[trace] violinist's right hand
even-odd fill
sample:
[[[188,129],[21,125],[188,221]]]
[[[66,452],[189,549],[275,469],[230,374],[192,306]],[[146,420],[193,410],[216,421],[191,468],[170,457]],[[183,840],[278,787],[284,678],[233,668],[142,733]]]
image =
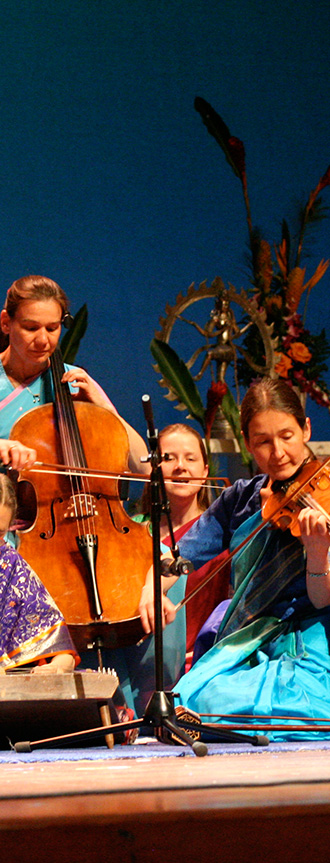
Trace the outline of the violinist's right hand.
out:
[[[15,470],[19,470],[32,467],[37,458],[37,454],[36,450],[28,447],[16,440],[2,439],[0,437],[0,461],[6,466],[10,466]]]
[[[155,625],[154,606],[153,571],[153,566],[148,571],[145,585],[142,589],[139,607],[139,611],[143,627],[146,633],[154,632]],[[164,589],[168,590],[177,579],[176,577],[169,579],[161,578],[162,590],[162,624],[163,628],[174,620],[176,615],[176,609],[174,605],[164,592]]]

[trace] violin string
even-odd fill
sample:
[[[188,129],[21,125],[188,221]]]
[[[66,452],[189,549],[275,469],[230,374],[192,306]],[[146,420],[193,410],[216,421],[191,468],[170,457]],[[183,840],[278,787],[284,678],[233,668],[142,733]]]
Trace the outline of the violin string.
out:
[[[301,495],[297,498],[297,502],[302,509],[306,507],[310,507],[321,514],[323,514],[327,519],[327,523],[329,526],[329,513],[322,507],[320,503],[316,501],[310,493],[306,493]]]

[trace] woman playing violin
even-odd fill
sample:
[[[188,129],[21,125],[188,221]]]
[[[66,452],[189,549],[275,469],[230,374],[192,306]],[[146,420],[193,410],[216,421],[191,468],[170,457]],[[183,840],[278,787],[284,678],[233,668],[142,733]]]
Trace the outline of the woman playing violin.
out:
[[[0,354],[0,457],[4,464],[10,463],[15,468],[31,467],[36,458],[35,450],[24,445],[19,441],[8,441],[11,427],[24,413],[37,405],[53,401],[53,393],[51,377],[49,372],[50,358],[58,344],[63,320],[68,311],[68,299],[57,283],[46,277],[30,275],[16,280],[8,290],[4,308],[1,313],[1,330],[6,339],[6,345]],[[84,369],[65,364],[64,382],[68,382],[74,398],[104,407],[116,414],[116,410],[102,389]],[[120,417],[128,434],[130,448],[129,469],[142,473],[144,469],[140,462],[140,457],[146,455],[147,449],[142,439],[130,425]]]
[[[262,519],[262,507],[272,494],[272,483],[287,483],[312,455],[308,445],[311,433],[310,424],[294,391],[283,382],[264,378],[251,387],[242,401],[241,424],[246,444],[261,472],[250,480],[241,479],[225,490],[179,542],[179,553],[198,567],[224,549],[232,551],[239,546],[240,550],[232,563],[232,580],[234,595],[231,601],[221,604],[211,617],[196,651],[196,661],[190,671],[180,679],[175,688],[181,704],[200,713],[243,714],[279,716],[330,716],[330,609],[329,519],[312,506],[304,506],[298,514],[300,537],[296,537],[287,529],[271,526]],[[153,628],[152,584],[149,572],[139,606],[146,632]],[[163,604],[164,625],[175,619],[175,608],[165,594]],[[292,731],[288,728],[283,732],[271,731],[273,739],[291,739],[305,733]],[[165,592],[174,579],[162,579]]]

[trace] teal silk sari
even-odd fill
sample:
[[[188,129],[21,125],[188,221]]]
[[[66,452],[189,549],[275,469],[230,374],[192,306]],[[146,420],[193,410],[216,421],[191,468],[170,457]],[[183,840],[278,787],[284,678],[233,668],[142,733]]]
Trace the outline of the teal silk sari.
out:
[[[316,610],[308,601],[295,605],[295,595],[305,576],[304,548],[288,531],[282,532],[264,526],[237,556],[233,563],[235,594],[219,627],[215,643],[179,681],[175,687],[180,703],[200,714],[249,714],[253,734],[253,723],[261,721],[253,717],[270,716],[272,724],[285,724],[277,721],[275,717],[324,717],[330,721],[330,661],[329,650],[330,628],[330,608]],[[270,740],[287,740],[318,737],[322,732],[292,731],[289,726],[283,731],[266,731]],[[259,511],[245,521],[234,533],[231,551],[262,521]],[[215,716],[204,721],[228,722]],[[285,608],[281,615],[273,613]],[[330,733],[322,733],[322,737],[330,737]]]

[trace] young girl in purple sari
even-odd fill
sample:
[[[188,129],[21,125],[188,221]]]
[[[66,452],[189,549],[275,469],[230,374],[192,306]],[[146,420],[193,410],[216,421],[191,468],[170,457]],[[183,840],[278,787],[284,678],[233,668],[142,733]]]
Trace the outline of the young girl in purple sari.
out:
[[[6,474],[0,474],[0,671],[29,664],[33,673],[56,673],[73,671],[79,659],[62,615],[39,578],[12,546],[6,543],[4,538],[15,518],[16,500],[13,486]]]

